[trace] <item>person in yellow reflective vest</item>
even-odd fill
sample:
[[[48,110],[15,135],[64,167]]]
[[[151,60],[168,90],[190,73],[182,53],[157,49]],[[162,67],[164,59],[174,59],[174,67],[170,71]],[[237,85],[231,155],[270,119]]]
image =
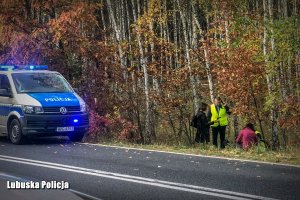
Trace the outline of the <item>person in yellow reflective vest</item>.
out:
[[[220,141],[221,145],[220,145],[222,149],[225,148],[225,138],[226,126],[228,125],[228,121],[227,117],[231,112],[229,111],[229,107],[225,104],[223,103],[220,97],[216,97],[215,99],[214,97],[214,103],[210,105],[207,116],[210,121],[210,122],[214,122],[211,126],[212,130],[213,140],[213,146],[214,144],[217,148],[218,146],[218,141],[217,143],[218,134],[220,134]]]

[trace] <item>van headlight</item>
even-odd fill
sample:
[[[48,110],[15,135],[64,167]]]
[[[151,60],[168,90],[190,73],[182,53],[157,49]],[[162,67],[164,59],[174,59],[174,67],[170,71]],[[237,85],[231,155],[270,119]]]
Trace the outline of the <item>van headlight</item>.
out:
[[[42,107],[40,106],[36,106],[24,105],[23,107],[22,105],[23,111],[24,113],[29,114],[40,114],[44,112]]]
[[[87,105],[85,104],[81,104],[80,107],[80,112],[87,112],[88,110]]]

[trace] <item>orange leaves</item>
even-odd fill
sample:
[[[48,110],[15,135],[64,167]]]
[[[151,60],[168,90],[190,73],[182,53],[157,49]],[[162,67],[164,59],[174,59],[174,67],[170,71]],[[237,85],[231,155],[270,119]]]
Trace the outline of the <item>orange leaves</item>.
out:
[[[254,98],[262,100],[266,93],[265,89],[267,89],[261,85],[263,80],[262,78],[264,73],[259,63],[255,62],[253,58],[256,56],[256,52],[249,49],[244,48],[241,46],[237,48],[231,48],[221,49],[215,48],[214,51],[210,51],[211,53],[211,59],[215,67],[213,71],[215,71],[218,82],[218,87],[221,92],[221,94],[227,97],[231,100],[235,102],[235,108],[234,112],[240,115],[246,116],[250,114],[253,118],[256,115],[253,113],[254,107]]]
[[[279,120],[279,125],[284,128],[288,129],[292,129],[296,127],[299,127],[300,123],[300,112],[299,114],[300,107],[300,103],[299,99],[295,96],[293,95],[289,95],[291,96],[286,97],[286,99],[282,101],[279,105],[280,110],[282,115],[281,116]]]
[[[95,6],[87,3],[68,0],[64,1],[59,1],[55,0],[51,1],[36,1],[38,0],[28,1],[31,5],[26,5],[19,1],[14,1],[14,3],[9,3],[9,0],[4,0],[2,5],[0,3],[0,17],[4,22],[0,39],[1,45],[5,45],[9,51],[1,57],[1,61],[20,63],[37,63],[44,62],[48,56],[54,56],[55,52],[61,50],[63,46],[65,51],[69,51],[76,52],[81,55],[86,55],[91,42],[87,38],[88,34],[97,24],[94,14]]]
[[[82,3],[78,3],[72,5],[69,10],[61,13],[58,18],[50,20],[48,24],[49,26],[50,33],[54,34],[53,35],[54,42],[57,42],[61,40],[72,40],[78,42],[83,42],[85,41],[85,37],[88,30],[96,25],[97,25],[97,21],[94,15],[93,14],[95,8],[86,4]]]

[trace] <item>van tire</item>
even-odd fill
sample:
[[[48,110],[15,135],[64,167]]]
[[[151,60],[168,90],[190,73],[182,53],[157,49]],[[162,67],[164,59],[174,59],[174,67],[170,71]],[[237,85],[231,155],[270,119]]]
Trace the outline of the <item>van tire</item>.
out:
[[[82,141],[83,138],[85,134],[85,132],[79,132],[75,133],[71,134],[73,135],[69,135],[69,137],[70,141],[74,142],[78,142]]]
[[[10,124],[9,127],[9,137],[10,141],[14,144],[22,144],[24,141],[24,136],[22,134],[22,130],[21,125],[18,119],[13,119]]]

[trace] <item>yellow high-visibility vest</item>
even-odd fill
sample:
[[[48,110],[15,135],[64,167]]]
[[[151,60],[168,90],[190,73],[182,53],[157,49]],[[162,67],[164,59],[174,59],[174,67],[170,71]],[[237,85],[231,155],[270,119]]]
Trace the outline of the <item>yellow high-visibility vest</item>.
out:
[[[211,115],[212,113],[211,119],[210,121],[212,122],[218,119],[220,121],[211,125],[212,127],[216,127],[220,125],[220,126],[224,126],[228,125],[228,122],[226,110],[223,105],[220,108],[219,113],[217,112],[216,107],[213,103],[210,107],[211,109]]]

